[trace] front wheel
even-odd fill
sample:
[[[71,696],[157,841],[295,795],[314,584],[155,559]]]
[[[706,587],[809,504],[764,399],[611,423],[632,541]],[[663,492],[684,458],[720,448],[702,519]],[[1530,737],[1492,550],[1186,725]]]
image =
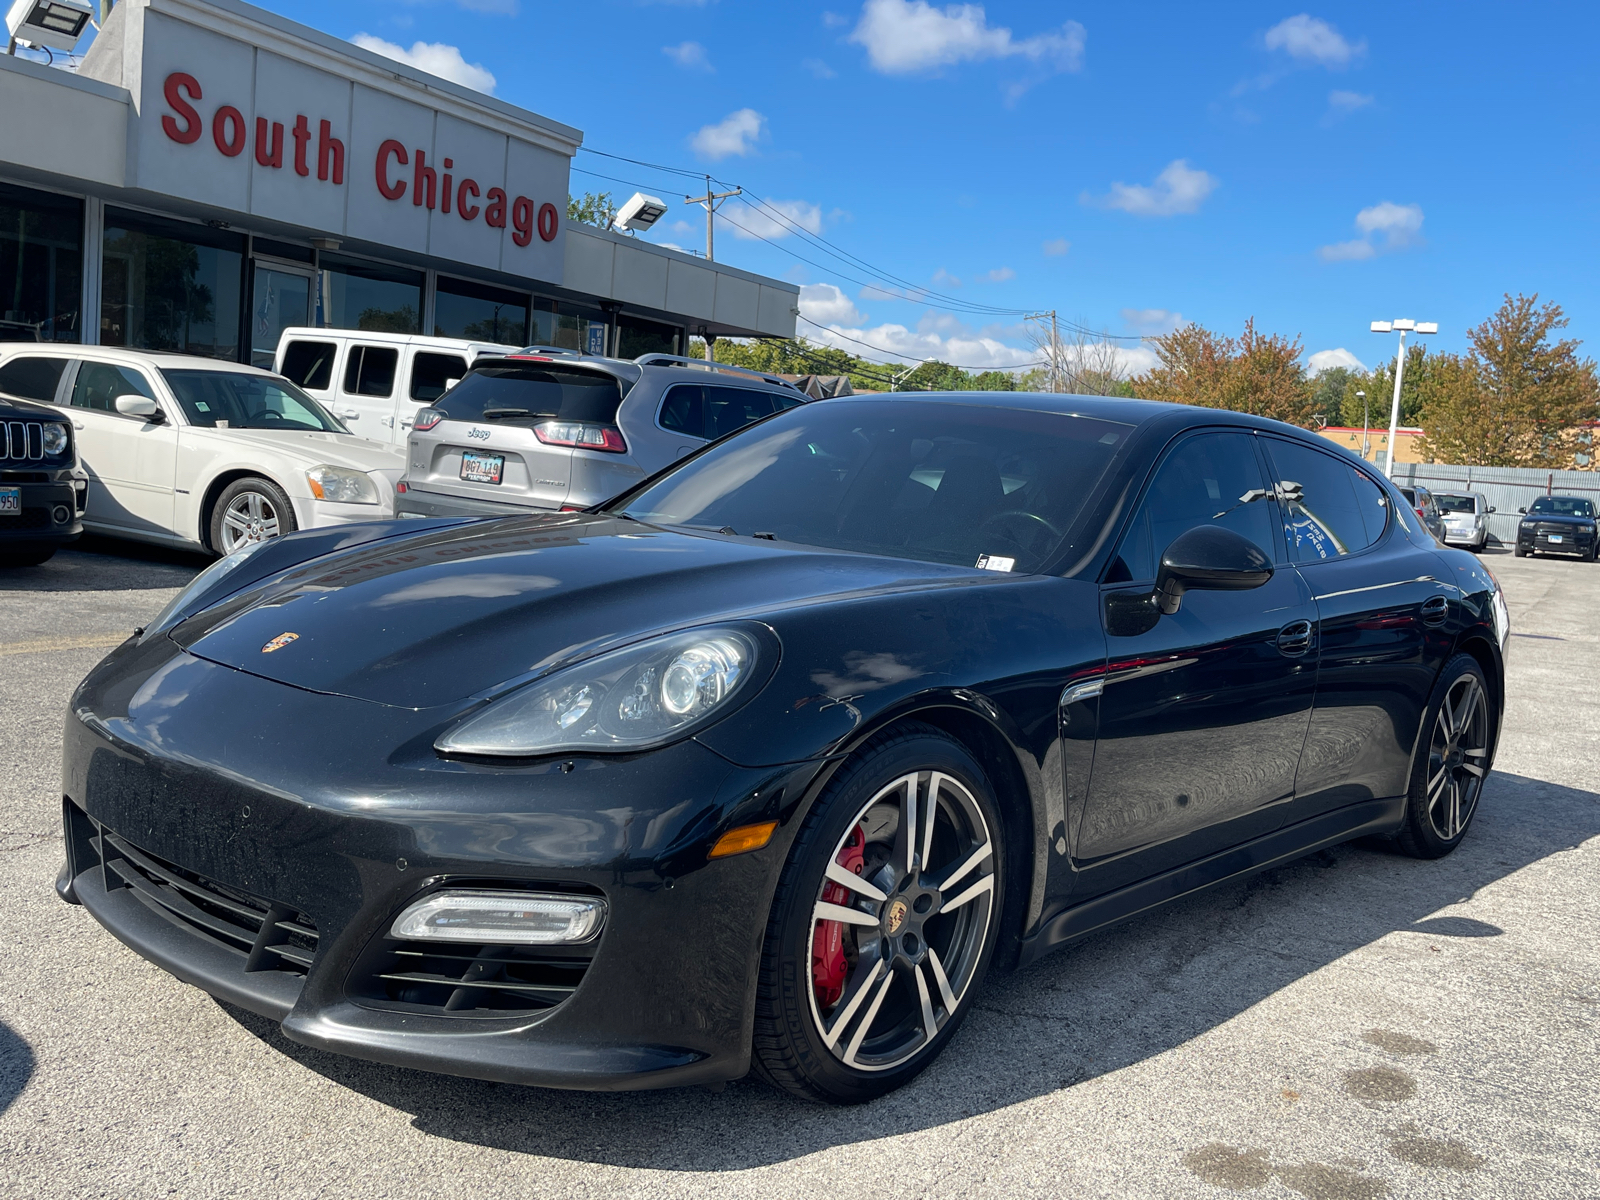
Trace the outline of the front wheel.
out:
[[[1432,697],[1411,778],[1404,824],[1397,838],[1400,848],[1416,858],[1441,858],[1459,846],[1475,813],[1489,768],[1494,726],[1491,709],[1492,699],[1479,663],[1469,654],[1458,654],[1447,663]]]
[[[754,1066],[774,1086],[812,1100],[851,1104],[869,1100],[908,1083],[939,1054],[969,1009],[998,942],[1004,883],[1003,825],[984,771],[958,743],[932,728],[919,727],[872,743],[831,782],[798,835],[776,894],[763,947],[755,1026]]]
[[[296,531],[297,523],[290,500],[276,484],[260,477],[246,477],[234,481],[225,488],[214,503],[209,523],[211,549],[221,555],[227,555],[246,547]]]

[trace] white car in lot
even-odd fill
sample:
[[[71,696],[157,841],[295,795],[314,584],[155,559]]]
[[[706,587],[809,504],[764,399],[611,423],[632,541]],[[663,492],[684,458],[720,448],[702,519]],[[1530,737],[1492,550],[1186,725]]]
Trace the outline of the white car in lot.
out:
[[[250,366],[186,355],[100,348],[17,344],[0,346],[0,392],[56,406],[71,418],[81,461],[91,478],[83,525],[90,531],[225,554],[297,529],[392,518],[395,483],[404,471],[404,450],[357,437],[312,398],[280,376]]]

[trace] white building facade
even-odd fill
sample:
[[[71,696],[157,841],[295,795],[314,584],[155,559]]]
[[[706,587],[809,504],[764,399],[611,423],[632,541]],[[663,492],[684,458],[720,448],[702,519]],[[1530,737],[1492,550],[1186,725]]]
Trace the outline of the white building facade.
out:
[[[0,336],[180,351],[269,365],[281,329],[306,324],[551,345],[631,357],[648,352],[685,353],[689,336],[794,336],[798,287],[566,220],[570,168],[581,132],[234,0],[124,0],[113,11],[75,74],[0,55]]]

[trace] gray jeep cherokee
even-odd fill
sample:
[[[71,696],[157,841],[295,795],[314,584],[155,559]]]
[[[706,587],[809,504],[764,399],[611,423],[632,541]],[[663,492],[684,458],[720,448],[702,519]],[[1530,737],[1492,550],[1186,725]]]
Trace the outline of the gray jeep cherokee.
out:
[[[397,486],[396,515],[420,517],[467,516],[583,508],[601,502],[706,444],[773,412],[803,403],[809,397],[782,378],[703,360],[656,354],[629,361],[534,347],[516,354],[482,358],[428,408],[421,409],[409,436],[407,472]]]

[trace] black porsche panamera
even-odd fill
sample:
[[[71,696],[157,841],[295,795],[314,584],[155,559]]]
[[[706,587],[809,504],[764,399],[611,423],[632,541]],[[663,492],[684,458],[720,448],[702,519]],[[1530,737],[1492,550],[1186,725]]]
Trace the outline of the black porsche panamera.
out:
[[[307,531],[219,561],[84,680],[66,721],[64,802],[68,857],[57,887],[141,955],[219,997],[272,1018],[296,1041],[390,1064],[541,1086],[617,1089],[720,1082],[754,1071],[792,1093],[840,1103],[866,1099],[907,1082],[948,1043],[991,966],[1011,967],[1154,905],[1362,834],[1388,835],[1408,854],[1437,858],[1458,846],[1471,821],[1500,730],[1508,617],[1496,582],[1475,555],[1439,546],[1384,477],[1313,435],[1244,415],[1122,399],[971,394],[829,400],[783,412],[703,451],[593,512],[469,521],[419,521]]]

